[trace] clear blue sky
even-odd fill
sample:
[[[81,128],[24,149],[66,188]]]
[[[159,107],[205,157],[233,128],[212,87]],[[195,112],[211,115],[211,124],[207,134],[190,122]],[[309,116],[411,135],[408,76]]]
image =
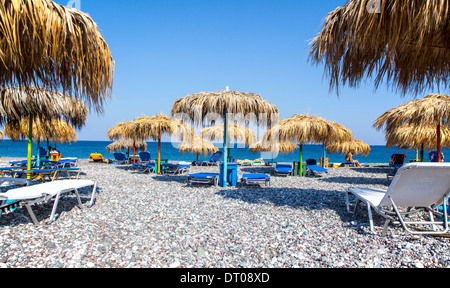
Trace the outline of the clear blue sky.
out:
[[[384,86],[375,91],[371,80],[357,89],[342,87],[338,98],[334,91],[329,90],[328,79],[323,76],[323,66],[316,66],[308,62],[308,43],[319,32],[327,13],[344,4],[344,0],[303,1],[299,0],[154,0],[150,1],[132,0],[80,0],[82,11],[88,13],[98,25],[112,52],[116,65],[112,101],[107,104],[103,115],[92,114],[86,125],[78,134],[78,140],[107,140],[107,130],[121,122],[131,120],[144,114],[150,116],[160,113],[169,115],[174,101],[192,93],[223,90],[227,85],[232,90],[257,93],[278,107],[283,119],[299,114],[318,115],[326,119],[340,123],[353,131],[355,137],[372,145],[385,145],[384,134],[372,128],[373,121],[387,110],[411,100],[412,96],[403,97]],[[56,3],[66,5],[70,0],[63,0]]]

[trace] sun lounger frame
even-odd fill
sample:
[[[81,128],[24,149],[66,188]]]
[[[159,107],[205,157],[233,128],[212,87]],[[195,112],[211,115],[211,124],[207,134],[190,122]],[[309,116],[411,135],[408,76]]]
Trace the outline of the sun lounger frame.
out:
[[[244,174],[241,179],[241,184],[244,185],[259,185],[263,184],[268,187],[270,187],[270,176],[265,174]]]
[[[424,168],[428,167],[433,168],[433,166],[426,163],[411,163],[400,168],[388,190],[381,189],[350,187],[346,189],[346,207],[348,212],[355,213],[359,203],[361,202],[366,204],[370,227],[371,232],[375,234],[372,212],[372,208],[377,213],[386,219],[382,234],[386,234],[389,223],[397,224],[401,224],[406,231],[411,234],[423,234],[434,235],[447,233],[449,229],[448,222],[447,205],[450,194],[450,188],[442,188],[447,190],[442,192],[442,196],[432,204],[426,205],[402,205],[403,208],[409,208],[404,212],[400,211],[400,206],[398,205],[398,199],[394,201],[392,193],[395,193],[395,186],[405,172],[416,167],[420,167]],[[427,212],[430,219],[429,221],[406,221],[405,216],[419,213],[422,212]],[[431,226],[433,230],[423,230],[419,231],[410,229],[408,225],[412,225]],[[350,211],[350,203],[349,196],[352,195],[356,198],[353,211]],[[435,167],[440,167],[444,169],[450,170],[450,165],[446,164],[438,165],[434,164]],[[415,176],[418,180],[411,185],[422,185],[420,177]],[[435,221],[435,216],[439,217],[443,217],[443,221]],[[442,230],[436,231],[436,225],[442,225]],[[443,206],[443,213],[438,211],[438,206]],[[445,175],[450,179],[448,172]],[[438,180],[435,185],[440,185]],[[428,192],[424,190],[424,195]]]
[[[205,184],[212,184],[216,187],[218,186],[219,178],[219,174],[203,173],[200,173],[196,174],[192,174],[187,176],[187,180],[190,185],[194,184],[192,183]]]
[[[43,190],[40,196],[36,195],[32,196],[28,199],[26,199],[26,195],[15,203],[25,207],[31,219],[35,225],[39,225],[39,222],[32,208],[32,205],[43,203],[47,203],[54,199],[54,202],[50,218],[47,224],[54,221],[57,208],[61,197],[71,193],[74,193],[77,199],[78,205],[81,210],[83,208],[80,196],[78,190],[87,187],[93,187],[90,201],[87,207],[92,207],[95,201],[97,186],[97,182],[86,180],[62,180],[58,181],[41,184],[11,190],[7,192],[24,193],[35,190]],[[56,186],[59,184],[66,187],[58,189],[57,193],[54,193],[55,188],[51,186]],[[0,195],[0,201],[2,200],[6,201],[10,199],[1,194]],[[47,192],[44,190],[49,187]],[[49,192],[53,190],[53,193]]]

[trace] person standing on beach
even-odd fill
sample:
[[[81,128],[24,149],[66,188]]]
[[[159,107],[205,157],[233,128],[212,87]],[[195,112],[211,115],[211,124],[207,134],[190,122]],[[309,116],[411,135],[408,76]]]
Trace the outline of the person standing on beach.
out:
[[[347,154],[345,158],[346,163],[347,162],[351,162],[354,163],[357,167],[362,168],[362,167],[358,160],[353,160],[353,155],[355,152],[354,150],[350,150]]]

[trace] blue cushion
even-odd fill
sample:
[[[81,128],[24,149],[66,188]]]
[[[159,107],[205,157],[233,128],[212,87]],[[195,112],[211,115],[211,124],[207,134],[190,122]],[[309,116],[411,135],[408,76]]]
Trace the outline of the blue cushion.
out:
[[[270,179],[270,176],[269,176],[265,174],[243,174],[243,178],[250,179]]]
[[[320,166],[316,165],[308,165],[307,168],[315,172],[328,172],[328,170]]]
[[[215,178],[219,176],[219,174],[215,173],[199,173],[195,174],[190,174],[189,177],[196,178]]]

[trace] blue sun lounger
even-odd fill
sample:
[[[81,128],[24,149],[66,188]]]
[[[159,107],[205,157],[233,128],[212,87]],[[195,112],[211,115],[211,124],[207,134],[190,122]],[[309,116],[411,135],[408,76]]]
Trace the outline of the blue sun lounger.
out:
[[[219,174],[217,173],[198,173],[196,174],[192,174],[188,175],[187,180],[190,185],[194,184],[192,183],[207,184],[213,184],[217,187],[218,186]]]
[[[277,164],[274,171],[276,175],[281,176],[286,176],[291,175],[293,170],[292,165],[288,164]]]
[[[212,166],[220,164],[220,158],[221,158],[223,154],[224,153],[220,151],[216,151],[210,158],[211,159],[207,162],[208,161],[194,161],[195,166]]]
[[[115,160],[119,165],[121,164],[125,164],[129,161],[128,160],[126,156],[123,152],[117,152],[113,153]]]
[[[307,165],[306,168],[307,168],[307,172],[306,175],[309,176],[316,176],[316,173],[328,173],[328,170],[320,166],[316,165]]]
[[[265,174],[243,174],[242,178],[241,179],[241,183],[244,185],[252,185],[265,184],[266,186],[270,186],[270,176]]]
[[[190,165],[178,164],[167,163],[163,163],[160,166],[165,168],[162,170],[164,174],[175,174],[173,175],[179,174],[183,174],[188,172],[191,166]]]
[[[139,162],[143,164],[149,164],[151,160],[151,156],[150,152],[146,151],[140,151],[139,154]]]

